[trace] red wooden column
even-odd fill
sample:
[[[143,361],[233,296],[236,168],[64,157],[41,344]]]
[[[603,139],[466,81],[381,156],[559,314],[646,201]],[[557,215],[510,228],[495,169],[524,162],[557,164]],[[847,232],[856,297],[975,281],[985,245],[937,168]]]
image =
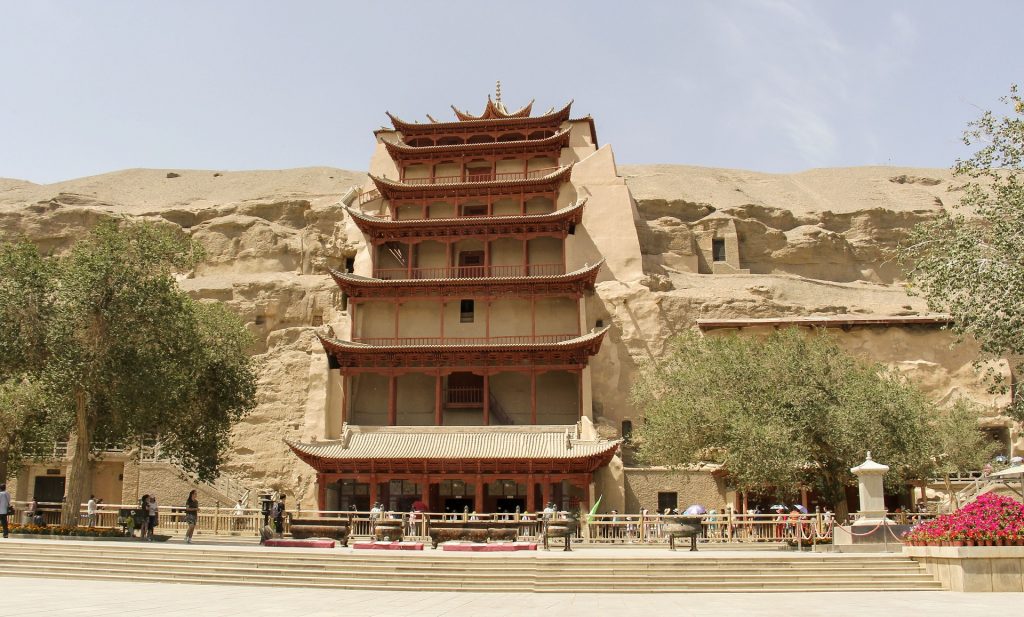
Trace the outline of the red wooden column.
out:
[[[577,373],[578,393],[577,391],[578,403],[578,419],[582,418],[583,414],[583,381],[582,377],[583,373],[583,368],[577,370],[576,375]]]
[[[482,388],[483,416],[483,425],[488,426],[490,423],[490,406],[489,375],[485,373],[483,376]]]
[[[537,375],[536,371],[531,371],[530,375],[531,399],[530,397],[531,409],[531,424],[536,425],[537,423]]]
[[[450,270],[453,265],[453,241],[449,239],[445,243],[446,250],[445,263],[446,273],[445,271],[444,277],[451,277],[452,275]]]
[[[443,343],[445,336],[445,302],[443,296],[439,298],[440,308],[440,337]]]
[[[340,373],[341,385],[343,392],[342,391],[341,411],[340,415],[342,424],[347,423],[348,409],[348,405],[349,387],[348,378],[344,373]]]
[[[544,475],[541,487],[542,489],[542,497],[543,505],[545,509],[552,499],[551,490],[552,489],[550,475]]]
[[[439,426],[443,425],[442,393],[442,377],[440,372],[437,373],[435,385],[435,426]]]
[[[531,321],[531,337],[533,337],[535,343],[536,331],[536,296],[531,295],[530,299]]]
[[[318,488],[318,496],[317,509],[322,511],[326,509],[326,485],[329,477],[323,473],[319,473],[317,482]]]
[[[425,511],[430,512],[430,486],[429,477],[427,474],[423,474],[420,478],[420,483],[421,489],[420,500],[427,506]]]
[[[376,473],[371,473],[370,478],[369,493],[370,503],[371,507],[377,503],[379,499],[378,490],[378,479]]]
[[[534,475],[532,473],[527,476],[528,479],[527,484],[527,493],[526,512],[537,512],[536,503],[536,487]]]
[[[397,425],[397,375],[393,374],[389,374],[388,406],[387,410],[388,416],[388,425],[393,426]]]
[[[529,263],[528,242],[528,238],[524,237],[523,242],[523,257],[522,261],[523,267],[523,276],[529,276]]]
[[[474,508],[477,513],[482,513],[484,509],[484,485],[481,474],[476,474],[475,485]]]
[[[407,278],[412,279],[413,257],[414,244],[411,242],[407,243],[408,248],[407,261]]]

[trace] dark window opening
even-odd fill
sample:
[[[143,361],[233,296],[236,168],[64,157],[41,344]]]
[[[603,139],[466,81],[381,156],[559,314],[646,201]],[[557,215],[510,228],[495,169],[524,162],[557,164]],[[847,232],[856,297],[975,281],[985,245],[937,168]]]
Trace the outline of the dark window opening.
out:
[[[665,509],[676,509],[678,506],[678,494],[675,492],[658,492],[658,514],[664,513]]]
[[[474,300],[460,300],[460,323],[472,323],[474,320]]]
[[[568,230],[568,234],[570,235],[574,235],[575,233],[576,225],[574,224],[570,224]]]
[[[354,267],[355,257],[345,257],[345,272],[350,273],[354,272]]]
[[[595,328],[599,329],[603,327],[604,327],[604,323],[603,319],[597,319],[595,323]]]
[[[487,205],[483,204],[474,204],[472,205],[464,205],[462,208],[462,216],[487,216]]]
[[[323,318],[322,314],[316,314],[312,316],[312,326],[317,327],[322,326],[323,322]]]
[[[345,312],[348,308],[348,299],[347,292],[342,291],[341,296],[341,310]]]
[[[255,317],[254,321],[255,325],[262,325],[264,324],[266,320],[264,315],[262,314],[257,314]]]
[[[624,440],[629,441],[631,438],[633,432],[633,428],[632,421],[628,420],[624,420],[621,424],[621,435]]]
[[[713,239],[712,244],[712,254],[714,262],[726,262],[726,256],[725,239]]]

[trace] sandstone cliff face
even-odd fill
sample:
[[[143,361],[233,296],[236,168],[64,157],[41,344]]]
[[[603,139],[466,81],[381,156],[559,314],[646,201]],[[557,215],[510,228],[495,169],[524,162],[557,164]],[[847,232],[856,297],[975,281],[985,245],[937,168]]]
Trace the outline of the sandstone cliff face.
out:
[[[640,417],[628,402],[629,385],[637,364],[660,355],[668,338],[692,327],[697,319],[853,314],[868,315],[905,315],[926,313],[923,300],[906,296],[890,252],[908,229],[954,200],[947,171],[886,168],[816,170],[785,176],[687,166],[624,166],[620,170],[636,200],[645,278],[603,281],[588,302],[588,315],[613,326],[600,354],[593,360],[595,419],[602,433],[615,434],[621,421]],[[259,407],[235,431],[232,455],[225,470],[254,488],[284,489],[306,508],[315,503],[314,473],[287,450],[283,438],[308,439],[316,433],[310,410],[324,407],[326,362],[312,332],[321,324],[343,334],[349,328],[338,291],[324,270],[340,266],[365,248],[362,237],[337,204],[349,186],[365,184],[365,174],[329,168],[244,172],[130,170],[43,186],[0,179],[0,230],[26,235],[47,251],[65,250],[83,231],[107,215],[138,217],[176,226],[205,246],[207,259],[180,282],[195,298],[224,302],[241,315],[255,336],[260,372]],[[977,353],[971,344],[956,345],[943,331],[890,329],[839,333],[846,347],[902,369],[939,401],[966,395],[983,403],[994,422],[1004,399],[987,393],[971,364]],[[711,274],[710,239],[719,236],[737,242],[736,274]],[[1005,373],[1010,369],[1002,362],[995,367]]]

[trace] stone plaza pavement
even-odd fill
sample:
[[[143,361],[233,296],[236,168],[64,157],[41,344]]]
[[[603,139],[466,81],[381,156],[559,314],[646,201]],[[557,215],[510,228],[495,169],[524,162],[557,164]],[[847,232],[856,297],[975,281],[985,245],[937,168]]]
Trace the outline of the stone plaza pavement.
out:
[[[24,617],[52,617],[62,615],[118,617],[159,616],[288,616],[420,617],[583,616],[592,617],[607,616],[656,615],[660,617],[744,615],[800,617],[829,616],[954,615],[964,617],[1018,614],[1024,595],[1005,593],[902,592],[756,593],[603,594],[597,593],[534,594],[447,592],[394,592],[118,582],[21,578],[0,578],[0,614]]]

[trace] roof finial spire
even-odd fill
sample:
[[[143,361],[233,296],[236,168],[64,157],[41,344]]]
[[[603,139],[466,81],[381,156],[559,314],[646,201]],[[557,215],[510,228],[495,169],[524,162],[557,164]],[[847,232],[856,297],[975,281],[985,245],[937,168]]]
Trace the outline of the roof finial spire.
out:
[[[500,103],[501,101],[501,84],[500,80],[496,80],[496,90],[495,101]]]

